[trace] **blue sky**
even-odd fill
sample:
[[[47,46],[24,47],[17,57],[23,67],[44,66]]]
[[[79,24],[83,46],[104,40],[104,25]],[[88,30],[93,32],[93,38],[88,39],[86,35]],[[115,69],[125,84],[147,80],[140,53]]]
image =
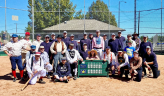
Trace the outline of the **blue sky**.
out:
[[[110,0],[110,11],[115,15],[117,23],[118,21],[118,9],[119,1],[124,1],[128,2],[126,3],[121,2],[121,7],[120,5],[121,11],[128,11],[126,12],[121,12],[120,15],[120,27],[127,30],[123,33],[126,34],[135,32],[134,31],[134,0]],[[162,32],[160,31],[161,23],[160,25],[161,20],[160,13],[161,11],[159,10],[157,11],[153,11],[141,12],[140,27],[140,33],[158,33]],[[26,27],[29,20],[28,13],[27,11],[26,11],[7,9],[7,29],[9,33],[15,33],[16,31],[16,24],[14,23],[17,23],[18,33],[24,33],[25,27]],[[161,0],[137,0],[137,11],[142,10],[156,9],[161,7]],[[23,9],[28,10],[27,5],[28,7],[28,0],[6,0],[7,2],[6,6],[12,8]],[[0,31],[5,30],[5,10],[4,8],[0,8],[1,15],[0,16]],[[83,11],[84,7],[84,0],[71,0],[75,6],[76,5],[77,5],[76,9],[77,11],[82,9]],[[95,0],[85,0],[85,3],[86,11],[88,11],[88,7],[90,6],[93,1],[97,1]],[[12,15],[16,15],[19,16],[19,20],[17,21],[12,21]],[[5,7],[5,0],[0,0],[1,3],[0,4],[1,7]],[[109,0],[101,0],[104,1],[108,6],[109,4]],[[137,16],[138,18],[138,14],[137,12]]]

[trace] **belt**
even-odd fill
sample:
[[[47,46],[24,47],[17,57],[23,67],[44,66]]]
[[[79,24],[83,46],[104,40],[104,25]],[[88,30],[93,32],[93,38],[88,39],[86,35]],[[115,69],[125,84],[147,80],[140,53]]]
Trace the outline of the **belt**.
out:
[[[93,47],[96,49],[102,49],[102,47],[100,48]]]
[[[17,57],[22,56],[20,55],[18,56],[10,56],[13,57]]]

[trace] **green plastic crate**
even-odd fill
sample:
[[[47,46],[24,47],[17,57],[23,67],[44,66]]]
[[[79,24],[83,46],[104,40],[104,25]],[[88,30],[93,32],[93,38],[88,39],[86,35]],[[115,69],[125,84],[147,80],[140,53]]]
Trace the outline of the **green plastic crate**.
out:
[[[0,56],[7,56],[7,55],[4,51],[0,51]]]
[[[104,62],[103,60],[92,60],[94,61],[88,60],[84,60],[83,62],[79,61],[78,62],[78,77],[83,76],[105,76],[109,77],[109,76],[108,73],[109,75],[108,66],[108,61]]]

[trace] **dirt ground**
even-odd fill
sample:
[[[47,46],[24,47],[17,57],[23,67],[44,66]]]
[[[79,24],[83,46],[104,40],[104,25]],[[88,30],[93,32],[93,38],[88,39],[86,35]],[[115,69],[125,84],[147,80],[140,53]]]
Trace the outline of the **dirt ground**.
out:
[[[164,69],[164,55],[159,55],[157,56],[159,67],[161,73],[160,77],[157,79],[150,78],[142,79],[142,81],[141,82],[137,82],[133,81],[129,83],[128,84],[124,78],[120,80],[119,78],[112,79],[105,77],[82,77],[77,79],[76,81],[72,80],[71,79],[69,83],[63,83],[59,82],[55,83],[46,78],[42,79],[47,82],[45,83],[47,84],[40,84],[38,83],[34,85],[28,85],[24,91],[21,91],[21,89],[24,85],[24,83],[19,83],[19,80],[18,80],[15,82],[12,81],[11,66],[9,59],[7,56],[3,57],[2,55],[0,58],[0,96],[9,96],[13,95],[26,96],[59,96],[73,96],[71,95],[78,96],[89,96],[87,95],[94,96],[105,96],[109,95],[116,96],[140,96],[138,95],[147,96],[164,96]],[[19,79],[20,79],[19,75],[19,71],[17,69],[17,73],[18,79]]]

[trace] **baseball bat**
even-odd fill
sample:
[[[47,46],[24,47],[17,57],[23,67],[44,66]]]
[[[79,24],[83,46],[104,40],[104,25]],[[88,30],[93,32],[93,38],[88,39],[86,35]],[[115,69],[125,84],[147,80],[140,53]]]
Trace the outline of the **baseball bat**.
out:
[[[22,92],[28,84],[30,80],[31,80],[33,76],[31,76],[31,77],[25,84],[21,90]]]

